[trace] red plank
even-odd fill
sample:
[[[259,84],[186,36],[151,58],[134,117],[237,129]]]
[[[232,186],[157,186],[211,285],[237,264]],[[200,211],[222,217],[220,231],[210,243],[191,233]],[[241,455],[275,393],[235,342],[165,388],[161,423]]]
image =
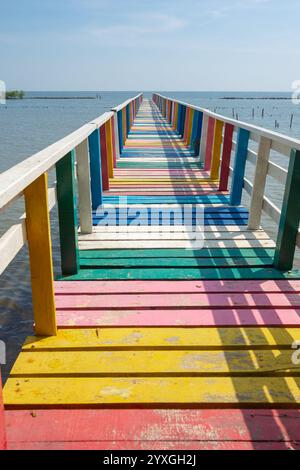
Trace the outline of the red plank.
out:
[[[62,328],[79,327],[114,326],[140,326],[171,326],[207,327],[214,326],[223,327],[244,326],[274,326],[299,327],[300,323],[300,309],[273,309],[235,309],[195,310],[181,309],[163,310],[159,309],[153,310],[111,310],[105,309],[104,311],[94,310],[83,310],[79,309],[61,310],[57,309],[57,325]]]
[[[108,161],[107,149],[106,140],[106,134],[105,125],[100,126],[100,134],[101,156],[101,165],[102,179],[102,183],[103,191],[105,191],[109,190],[109,182]]]
[[[2,393],[2,387],[1,374],[1,370],[0,373],[0,450],[2,450],[6,449],[6,433],[5,426],[4,411]]]
[[[258,410],[250,409],[240,410],[236,409],[220,410],[186,410],[170,409],[150,410],[132,409],[124,410],[58,410],[6,411],[8,443],[8,448],[31,448],[74,449],[78,448],[95,449],[157,449],[191,449],[195,447],[201,449],[248,449],[284,449],[299,448],[300,434],[299,420],[300,416],[300,410]]]

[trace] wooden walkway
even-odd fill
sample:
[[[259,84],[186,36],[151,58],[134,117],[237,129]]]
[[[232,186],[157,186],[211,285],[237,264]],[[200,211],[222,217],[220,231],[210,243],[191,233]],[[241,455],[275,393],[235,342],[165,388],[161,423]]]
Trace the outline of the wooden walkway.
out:
[[[292,343],[300,339],[300,281],[298,273],[277,271],[273,266],[275,244],[262,229],[248,230],[248,212],[243,206],[231,206],[228,191],[219,191],[219,179],[211,179],[211,173],[203,168],[190,145],[188,132],[181,138],[151,101],[143,100],[103,199],[105,210],[116,208],[119,230],[101,224],[105,214],[95,210],[93,214],[93,233],[79,235],[80,271],[55,282],[55,290],[58,336],[28,337],[4,387],[8,448],[16,449],[300,449],[300,366],[291,363]],[[174,222],[172,235],[161,220],[156,226],[130,226],[121,222],[120,214],[126,203],[131,207],[133,220],[137,212],[147,221],[152,210],[166,208],[182,209],[184,204],[204,204],[205,247],[194,250],[186,233]]]

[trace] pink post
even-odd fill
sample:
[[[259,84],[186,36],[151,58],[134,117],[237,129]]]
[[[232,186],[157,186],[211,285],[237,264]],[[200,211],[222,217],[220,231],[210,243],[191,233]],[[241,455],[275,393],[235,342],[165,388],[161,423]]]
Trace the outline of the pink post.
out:
[[[4,412],[4,408],[2,394],[2,389],[1,372],[0,375],[0,450],[4,450],[7,448],[6,443],[5,423]]]
[[[225,126],[224,136],[223,147],[221,162],[220,178],[219,187],[219,191],[228,191],[228,186],[229,170],[232,148],[232,141],[234,126],[226,123]]]

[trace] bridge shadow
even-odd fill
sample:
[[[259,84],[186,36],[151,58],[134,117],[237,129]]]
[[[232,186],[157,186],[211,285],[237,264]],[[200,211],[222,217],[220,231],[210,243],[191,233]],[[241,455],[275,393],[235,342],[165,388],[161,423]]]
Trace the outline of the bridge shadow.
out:
[[[219,403],[211,408],[239,408],[254,449],[262,449],[262,441],[268,441],[269,436],[276,436],[276,443],[281,441],[284,448],[290,449],[295,435],[295,420],[300,419],[299,403],[295,396],[295,390],[300,390],[300,368],[292,363],[292,351],[291,346],[295,339],[289,332],[283,318],[283,310],[292,309],[295,317],[300,317],[300,311],[295,308],[292,301],[293,296],[300,300],[299,292],[286,281],[273,280],[273,290],[265,288],[269,281],[259,279],[268,269],[272,280],[272,271],[268,265],[257,268],[255,280],[243,275],[244,265],[239,271],[229,266],[213,269],[219,286],[214,290],[203,289],[207,299],[207,304],[203,309],[212,309],[213,325],[217,328],[222,344],[228,372],[227,376],[231,382],[236,400],[235,406],[230,403]],[[228,349],[228,327],[233,328],[240,339],[238,350],[243,350],[243,359],[237,360],[238,356]],[[209,283],[209,270],[203,269],[198,250],[193,250],[194,258],[199,264],[199,280]],[[178,160],[196,179],[199,174],[183,155]],[[243,253],[238,244],[234,248],[235,255],[231,260],[239,256],[243,259]],[[276,306],[274,295],[276,288],[281,296],[281,305]],[[289,419],[286,409],[297,408],[296,415]],[[222,306],[216,308],[216,295],[222,294]],[[267,419],[267,431],[259,429],[260,421]],[[224,274],[227,279],[232,279],[233,291],[228,293],[228,281],[224,281]],[[238,214],[234,219],[234,223],[238,225],[244,220]],[[177,203],[182,204],[175,187],[173,192]],[[169,144],[178,154],[178,147],[171,139]],[[169,124],[162,118],[165,123],[160,122],[159,126],[169,128]],[[253,248],[261,257],[265,250]],[[190,178],[185,178],[184,186],[191,185]],[[289,286],[289,292],[285,292],[282,282]],[[265,362],[270,368],[263,368],[262,351]],[[287,350],[290,350],[290,362],[287,363]],[[218,221],[218,226],[229,226],[224,222]],[[245,373],[241,373],[239,369],[242,365],[245,369]],[[240,285],[237,279],[237,272],[240,272]],[[220,317],[226,310],[226,320]],[[238,296],[239,307],[234,307]],[[250,287],[245,291],[246,282]],[[254,304],[259,297],[259,305]],[[253,409],[253,413],[249,413],[249,408]],[[270,312],[272,319],[270,328]],[[199,163],[199,170],[203,166]],[[197,203],[196,196],[193,203]]]

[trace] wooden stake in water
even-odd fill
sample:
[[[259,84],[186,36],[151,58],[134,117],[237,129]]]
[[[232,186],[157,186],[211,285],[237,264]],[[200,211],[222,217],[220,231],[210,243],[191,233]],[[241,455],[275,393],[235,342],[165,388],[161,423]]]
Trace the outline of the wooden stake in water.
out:
[[[294,116],[292,112],[290,119],[290,128],[292,128],[293,122],[293,118]]]

